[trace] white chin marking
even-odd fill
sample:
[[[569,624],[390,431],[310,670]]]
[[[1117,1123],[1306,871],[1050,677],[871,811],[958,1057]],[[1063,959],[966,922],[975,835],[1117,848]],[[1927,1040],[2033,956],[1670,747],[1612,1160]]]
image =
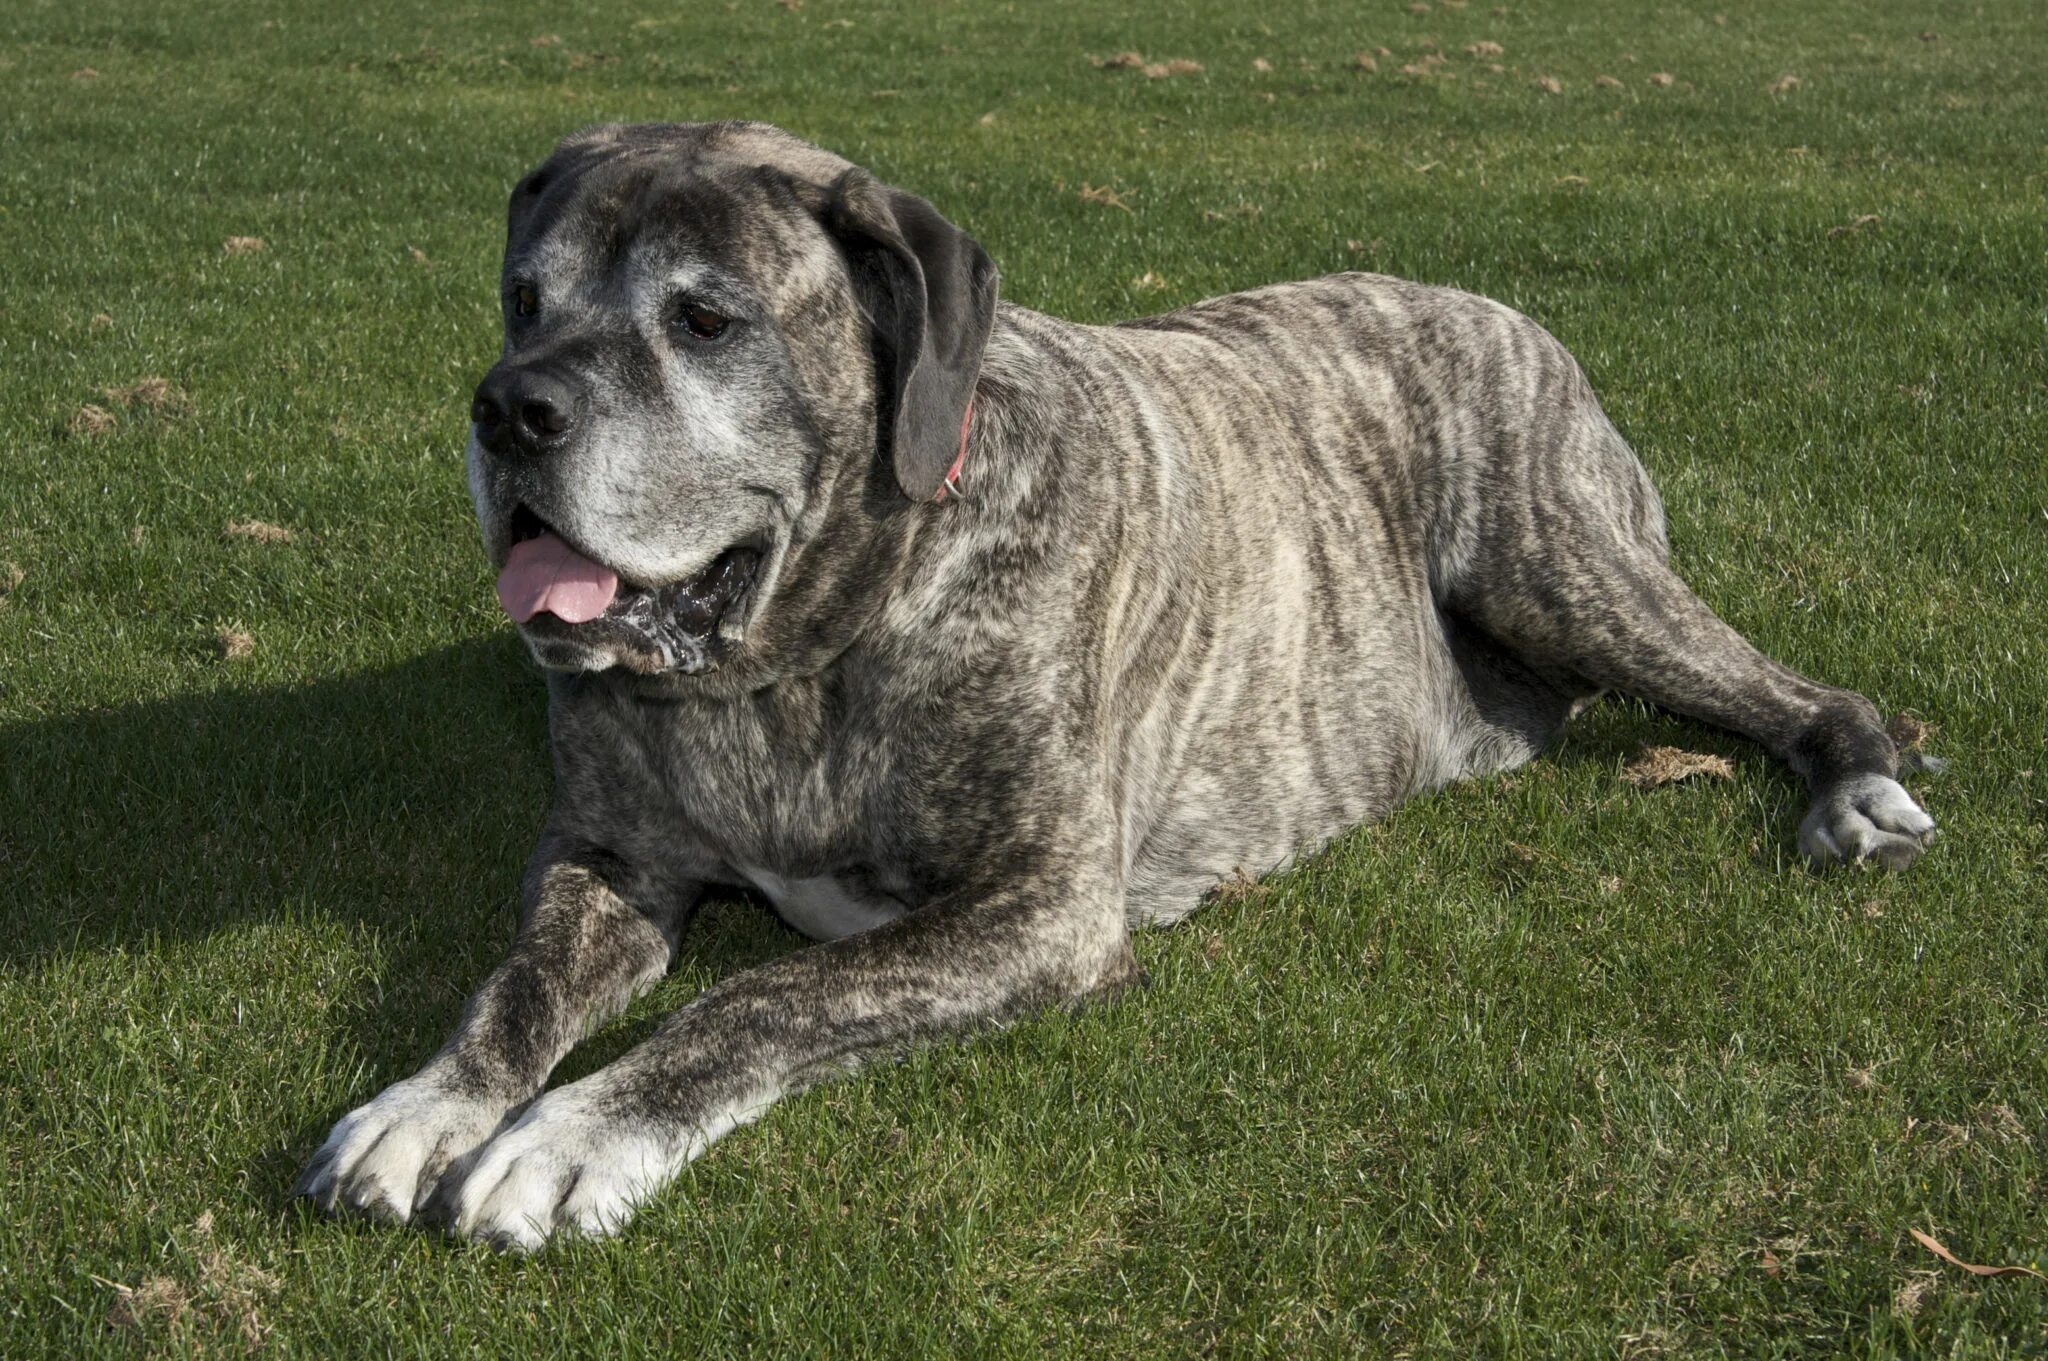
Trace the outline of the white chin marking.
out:
[[[1810,861],[1820,864],[1873,860],[1893,870],[1907,866],[1925,849],[1935,833],[1934,821],[1896,780],[1874,774],[1851,776],[1821,793],[1799,828],[1799,846]]]

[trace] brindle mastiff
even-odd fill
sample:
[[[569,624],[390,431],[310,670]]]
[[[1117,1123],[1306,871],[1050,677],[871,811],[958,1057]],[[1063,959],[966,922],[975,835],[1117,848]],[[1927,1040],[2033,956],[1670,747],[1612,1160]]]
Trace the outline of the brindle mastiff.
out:
[[[601,127],[572,136],[513,190],[503,278],[505,348],[476,393],[467,474],[502,601],[548,674],[557,799],[525,881],[518,938],[436,1057],[337,1124],[299,1183],[321,1206],[401,1221],[432,1210],[460,1235],[531,1249],[558,1231],[613,1232],[683,1164],[787,1092],[906,1044],[1133,982],[1132,928],[1181,919],[1238,866],[1264,872],[1424,789],[1529,760],[1588,697],[1612,688],[1755,738],[1805,778],[1815,798],[1798,836],[1809,858],[1907,864],[1926,846],[1934,824],[1895,779],[1901,760],[1870,701],[1808,679],[1758,653],[1671,574],[1658,495],[1565,348],[1527,317],[1465,293],[1360,273],[1264,288],[1113,327],[1078,326],[999,301],[991,259],[929,204],[779,130],[756,124]],[[693,905],[708,884],[752,885],[796,928],[823,941],[710,987],[608,1068],[537,1097],[564,1052],[668,968]]]

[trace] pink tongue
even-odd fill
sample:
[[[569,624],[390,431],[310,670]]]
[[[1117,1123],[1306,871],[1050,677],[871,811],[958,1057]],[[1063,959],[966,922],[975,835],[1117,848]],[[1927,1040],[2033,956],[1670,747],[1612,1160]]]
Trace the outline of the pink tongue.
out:
[[[523,623],[544,610],[571,624],[584,623],[599,616],[615,597],[618,581],[616,574],[579,554],[551,531],[515,544],[496,583],[499,602],[515,622]]]

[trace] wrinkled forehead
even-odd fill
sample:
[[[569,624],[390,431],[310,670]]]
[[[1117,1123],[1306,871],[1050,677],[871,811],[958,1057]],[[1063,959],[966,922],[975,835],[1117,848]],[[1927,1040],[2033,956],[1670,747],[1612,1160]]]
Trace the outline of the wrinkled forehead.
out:
[[[774,129],[756,125],[706,124],[600,128],[572,137],[514,189],[508,213],[506,275],[549,279],[688,271],[732,275],[765,288],[810,271],[806,263],[824,241],[816,214],[831,181],[850,167],[848,162]]]

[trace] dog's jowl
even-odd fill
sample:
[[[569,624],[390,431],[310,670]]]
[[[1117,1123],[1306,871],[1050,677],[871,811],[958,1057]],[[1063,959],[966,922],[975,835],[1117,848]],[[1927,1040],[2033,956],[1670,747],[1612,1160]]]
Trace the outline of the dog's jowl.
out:
[[[1134,979],[1131,929],[1180,919],[1238,867],[1260,873],[1435,784],[1527,761],[1588,696],[1616,689],[1753,737],[1805,778],[1814,798],[1798,839],[1811,860],[1912,861],[1934,825],[1896,780],[1899,757],[1867,699],[1799,676],[1754,650],[1670,573],[1658,496],[1566,350],[1532,321],[1480,297],[1360,273],[1258,289],[1114,327],[1077,326],[1001,302],[989,255],[926,202],[769,126],[600,127],[571,137],[512,191],[502,286],[504,348],[475,393],[467,477],[502,602],[549,678],[556,801],[525,879],[519,935],[438,1055],[337,1124],[300,1183],[324,1207],[400,1220],[433,1214],[462,1235],[531,1249],[559,1231],[612,1232],[682,1164],[788,1091],[910,1042],[1116,988]],[[710,987],[610,1067],[541,1095],[551,1070],[578,1038],[664,974],[699,894],[715,884],[755,886],[790,924],[821,941]]]

